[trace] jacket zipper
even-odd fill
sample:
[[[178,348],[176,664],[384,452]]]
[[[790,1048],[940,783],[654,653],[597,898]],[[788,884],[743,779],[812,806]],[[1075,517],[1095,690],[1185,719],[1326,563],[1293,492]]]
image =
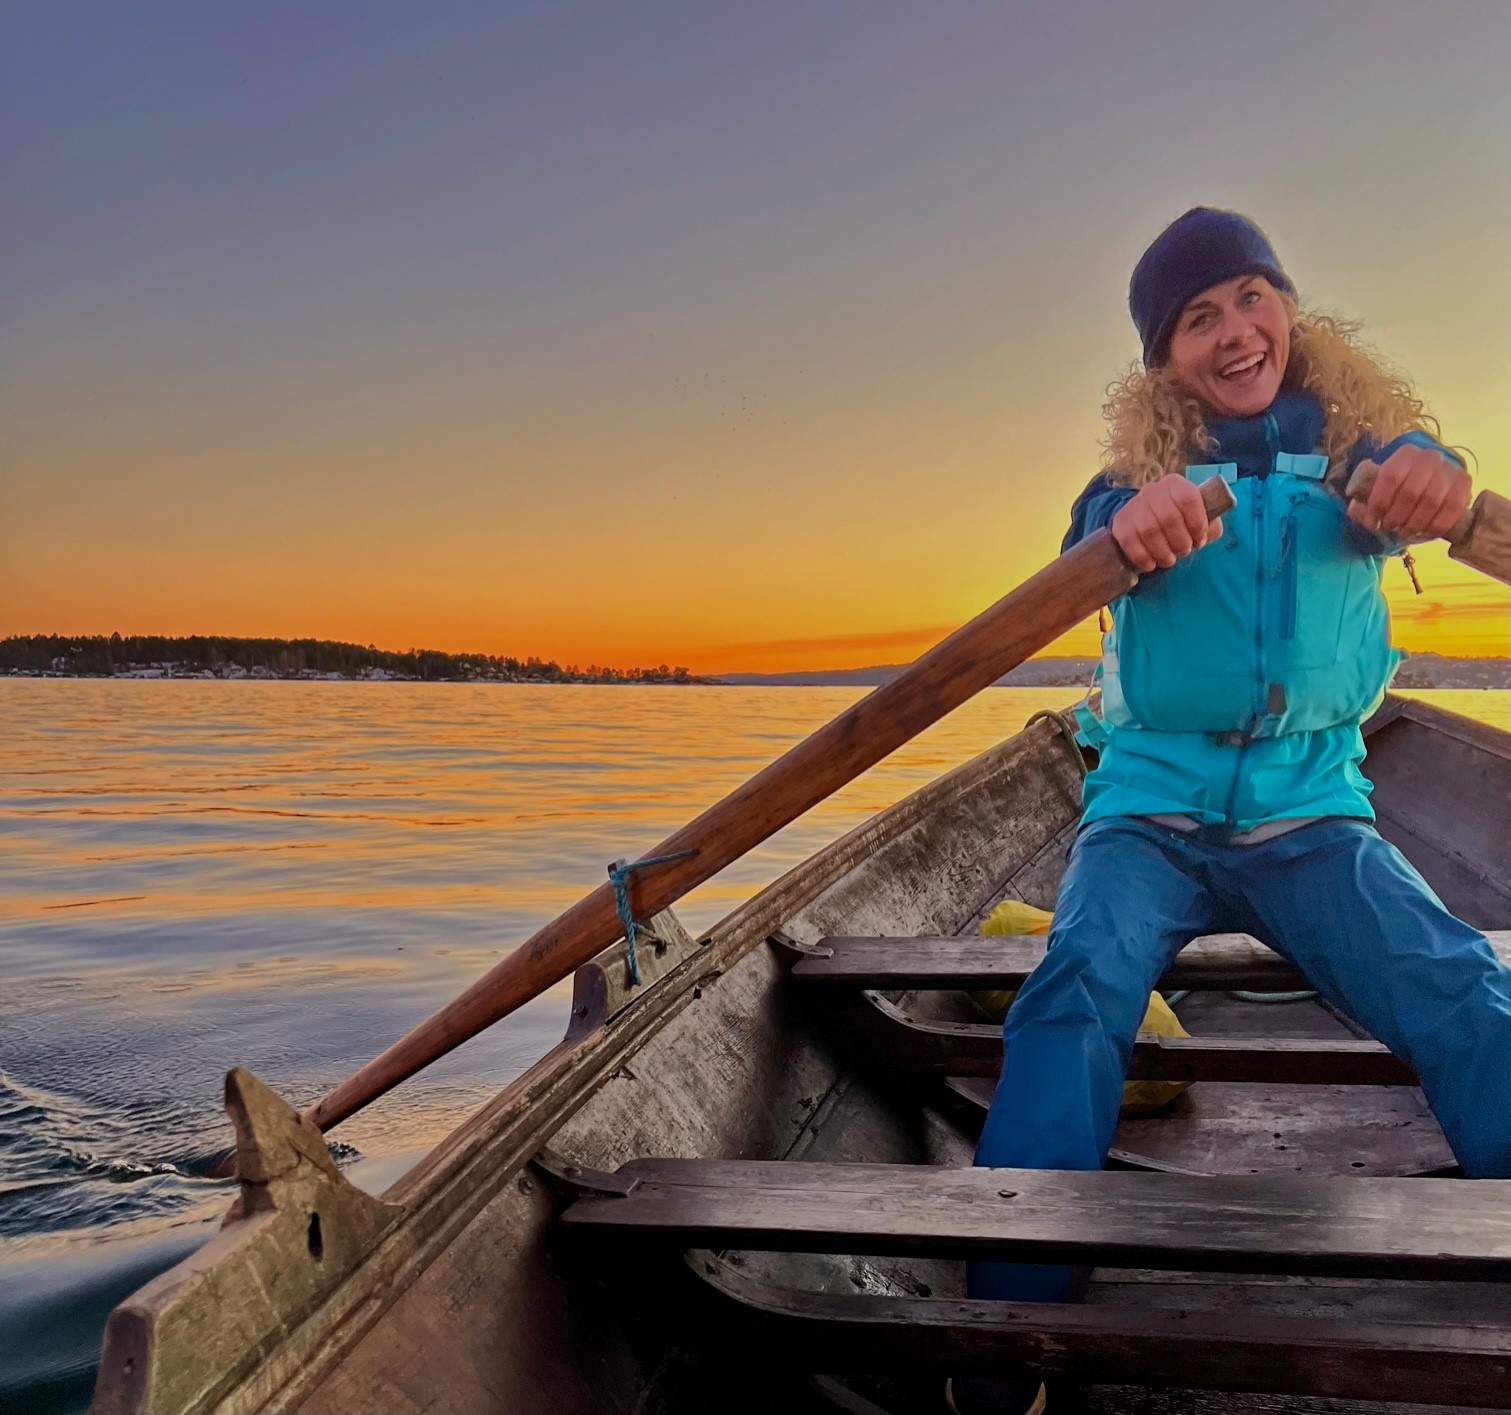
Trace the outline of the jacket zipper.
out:
[[[1299,572],[1296,548],[1297,522],[1296,504],[1304,498],[1304,494],[1291,494],[1290,500],[1292,509],[1285,515],[1280,524],[1280,559],[1277,573],[1281,580],[1281,614],[1280,635],[1283,640],[1295,639],[1297,625],[1298,576]]]
[[[1253,521],[1256,573],[1256,589],[1254,659],[1254,723],[1256,730],[1267,712],[1267,679],[1264,642],[1266,624],[1265,605],[1265,589],[1268,576],[1266,528],[1266,511],[1268,496],[1268,475],[1254,479],[1257,483],[1254,494]],[[1279,428],[1273,413],[1267,413],[1264,424],[1269,471],[1273,471],[1275,456],[1279,449]]]

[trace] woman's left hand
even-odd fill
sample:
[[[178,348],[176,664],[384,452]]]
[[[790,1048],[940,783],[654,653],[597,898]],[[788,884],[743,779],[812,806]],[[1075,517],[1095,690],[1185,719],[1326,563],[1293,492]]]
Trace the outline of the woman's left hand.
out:
[[[1380,466],[1369,498],[1350,501],[1348,511],[1350,518],[1369,531],[1404,538],[1433,538],[1447,534],[1469,506],[1471,481],[1467,470],[1433,449],[1409,445],[1398,448]]]

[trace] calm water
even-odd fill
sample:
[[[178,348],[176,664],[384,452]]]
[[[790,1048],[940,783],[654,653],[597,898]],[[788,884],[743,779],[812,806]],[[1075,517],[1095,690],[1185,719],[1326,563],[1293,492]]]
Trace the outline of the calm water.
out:
[[[103,1312],[144,1277],[201,1242],[229,1187],[193,1176],[193,1162],[230,1139],[217,1099],[226,1067],[246,1064],[297,1105],[313,1100],[492,965],[501,955],[602,880],[607,861],[641,853],[861,695],[864,690],[37,680],[0,680],[0,980],[0,1408],[75,1409],[85,1400]],[[1034,711],[1073,700],[1072,689],[991,690],[685,900],[678,911],[695,932],[853,824],[1019,728]],[[339,1152],[359,1181],[378,1189],[561,1036],[570,988],[564,984],[341,1126]],[[1420,694],[1504,728],[1506,693]]]

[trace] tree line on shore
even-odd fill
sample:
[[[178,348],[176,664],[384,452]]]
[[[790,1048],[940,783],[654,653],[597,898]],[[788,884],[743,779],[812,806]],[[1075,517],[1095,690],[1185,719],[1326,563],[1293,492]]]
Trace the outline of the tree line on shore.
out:
[[[189,675],[288,677],[337,675],[354,678],[382,676],[418,680],[487,680],[521,682],[633,683],[690,683],[701,682],[683,666],[620,670],[597,665],[564,667],[554,660],[483,654],[452,654],[426,649],[393,652],[337,641],[216,636],[115,635],[105,636],[30,635],[0,639],[0,673],[47,674],[100,677],[159,669]]]

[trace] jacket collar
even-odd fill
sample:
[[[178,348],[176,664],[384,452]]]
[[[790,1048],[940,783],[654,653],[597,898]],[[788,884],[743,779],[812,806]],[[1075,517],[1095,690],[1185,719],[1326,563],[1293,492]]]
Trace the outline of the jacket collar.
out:
[[[1325,414],[1316,397],[1307,390],[1281,389],[1267,411],[1252,417],[1214,419],[1206,425],[1216,443],[1216,448],[1199,454],[1204,462],[1236,462],[1240,474],[1264,477],[1273,469],[1275,453],[1310,454],[1319,447],[1325,426]]]

